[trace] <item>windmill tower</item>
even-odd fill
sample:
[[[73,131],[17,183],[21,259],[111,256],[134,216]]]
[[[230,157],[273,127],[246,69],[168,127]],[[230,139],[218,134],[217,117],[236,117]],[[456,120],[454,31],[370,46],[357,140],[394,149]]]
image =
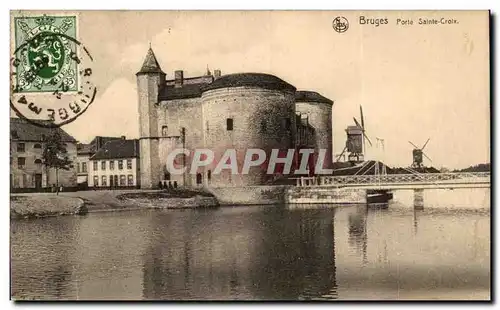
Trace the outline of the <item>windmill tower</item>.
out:
[[[410,141],[409,142],[414,148],[412,152],[413,162],[411,166],[413,168],[422,168],[424,167],[423,162],[423,156],[431,162],[433,161],[424,153],[424,150],[430,139],[430,137],[421,148],[417,147],[415,144]]]
[[[372,142],[371,141],[366,134],[362,106],[360,106],[360,115],[361,123],[354,117],[355,126],[349,126],[345,129],[347,136],[346,145],[341,153],[337,158],[337,161],[343,156],[346,151],[348,152],[348,161],[355,163],[363,162],[364,160],[366,141],[372,146]]]

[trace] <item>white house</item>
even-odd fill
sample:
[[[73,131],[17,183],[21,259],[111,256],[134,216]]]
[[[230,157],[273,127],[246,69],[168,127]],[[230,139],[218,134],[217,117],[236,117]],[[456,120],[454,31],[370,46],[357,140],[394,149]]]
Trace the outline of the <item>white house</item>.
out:
[[[139,140],[135,139],[128,140],[123,137],[121,139],[108,141],[89,159],[90,166],[88,168],[88,187],[106,187],[110,188],[123,187],[140,187],[139,166]]]

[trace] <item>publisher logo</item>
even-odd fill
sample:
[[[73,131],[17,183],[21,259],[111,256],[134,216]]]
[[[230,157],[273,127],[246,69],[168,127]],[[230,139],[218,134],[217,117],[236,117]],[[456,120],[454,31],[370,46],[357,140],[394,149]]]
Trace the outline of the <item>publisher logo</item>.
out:
[[[332,23],[332,26],[335,31],[339,33],[342,33],[347,31],[349,27],[349,23],[347,19],[345,17],[339,16],[334,19]]]

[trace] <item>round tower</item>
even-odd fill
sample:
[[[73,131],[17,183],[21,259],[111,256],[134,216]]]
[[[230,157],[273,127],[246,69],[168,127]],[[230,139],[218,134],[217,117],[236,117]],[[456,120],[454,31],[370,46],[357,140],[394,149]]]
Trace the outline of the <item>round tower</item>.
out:
[[[139,127],[140,147],[140,182],[141,188],[155,188],[160,180],[160,176],[157,172],[161,168],[158,150],[159,137],[158,128],[158,96],[160,88],[165,84],[165,74],[161,69],[159,64],[153,51],[150,46],[140,71],[136,73],[138,96]]]
[[[321,149],[325,149],[326,151],[323,168],[331,168],[333,164],[333,145],[332,122],[332,111],[333,101],[323,96],[316,92],[308,91],[297,91],[295,95],[295,106],[297,114],[306,119],[307,123],[314,128],[314,145],[317,153]]]
[[[206,148],[211,149],[215,154],[215,161],[205,169],[211,175],[210,186],[234,186],[261,185],[273,176],[266,173],[266,164],[250,168],[248,174],[240,174],[247,149],[263,149],[268,159],[273,149],[285,150],[294,148],[295,132],[295,108],[294,99],[295,87],[272,75],[256,73],[241,73],[237,74],[224,75],[205,88],[202,97],[202,106],[204,126],[204,139]],[[231,175],[230,170],[222,170],[220,174],[213,174],[214,169],[224,153],[229,149],[236,149],[237,155],[238,175]]]

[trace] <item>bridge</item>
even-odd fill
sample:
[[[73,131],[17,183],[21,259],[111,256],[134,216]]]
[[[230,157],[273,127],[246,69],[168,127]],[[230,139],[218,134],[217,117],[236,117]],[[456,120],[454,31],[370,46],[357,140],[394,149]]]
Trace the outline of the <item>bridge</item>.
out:
[[[469,188],[490,188],[490,172],[462,172],[458,173],[423,173],[401,174],[369,175],[328,176],[305,177],[297,178],[295,183],[299,187],[326,187],[345,188],[368,189],[386,190],[409,189],[446,189]]]

